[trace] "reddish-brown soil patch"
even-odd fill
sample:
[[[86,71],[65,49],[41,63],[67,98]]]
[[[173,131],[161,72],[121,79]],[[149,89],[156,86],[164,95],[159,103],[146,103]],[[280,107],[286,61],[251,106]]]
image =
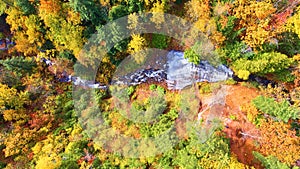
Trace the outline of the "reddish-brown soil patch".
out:
[[[257,148],[255,145],[255,141],[260,138],[259,137],[259,132],[255,127],[254,125],[248,122],[232,121],[231,122],[227,124],[225,129],[223,131],[230,140],[230,148],[232,153],[235,154],[240,162],[248,165],[253,166],[256,168],[262,168],[260,164],[254,157],[252,153],[252,152],[257,150]]]
[[[230,87],[227,93],[226,100],[225,108],[223,112],[225,117],[227,117],[226,127],[224,131],[229,139],[230,137],[230,142],[231,152],[235,154],[240,162],[249,165],[253,166],[256,168],[262,168],[259,162],[254,159],[252,152],[256,150],[257,148],[254,143],[259,137],[259,132],[252,123],[248,121],[245,114],[241,110],[241,106],[251,103],[251,100],[258,96],[258,90],[254,88],[250,88],[238,85]],[[237,117],[234,121],[227,118],[231,115]]]
[[[256,150],[255,142],[259,137],[259,132],[253,124],[248,121],[246,115],[240,110],[243,105],[251,103],[251,100],[259,95],[258,90],[254,88],[249,88],[238,84],[238,85],[227,86],[227,90],[225,98],[225,104],[216,104],[207,109],[210,95],[202,96],[203,104],[202,111],[206,109],[208,110],[204,112],[201,117],[206,120],[211,118],[218,117],[223,121],[226,127],[223,131],[230,140],[231,152],[237,156],[237,159],[241,162],[248,165],[253,166],[256,168],[262,168],[259,162],[254,159],[252,152]],[[234,120],[230,118],[234,117]]]
[[[135,92],[136,97],[137,95],[136,100],[143,101],[149,98],[152,92],[153,91],[149,90],[149,86],[146,84],[142,84],[139,86],[138,87]]]
[[[230,114],[237,115],[239,120],[243,120],[241,119],[247,120],[244,114],[242,113],[241,112],[240,107],[244,105],[252,102],[250,101],[259,95],[258,90],[254,88],[250,88],[243,86],[237,85],[233,85],[235,86],[231,86],[227,92],[226,101],[226,108],[224,111],[225,114],[228,115]]]

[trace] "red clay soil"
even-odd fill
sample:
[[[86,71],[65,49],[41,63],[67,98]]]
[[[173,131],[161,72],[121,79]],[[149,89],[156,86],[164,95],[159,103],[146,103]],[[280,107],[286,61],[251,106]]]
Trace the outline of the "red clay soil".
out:
[[[219,117],[224,123],[226,127],[223,131],[230,140],[231,153],[235,154],[239,162],[252,166],[256,168],[263,168],[258,161],[254,159],[252,152],[256,150],[255,143],[256,140],[259,139],[259,132],[252,123],[248,121],[245,114],[241,110],[241,106],[250,103],[252,99],[258,96],[258,90],[254,88],[249,88],[238,84],[238,85],[227,86],[227,90],[226,94],[225,105],[224,106],[219,104],[214,106],[210,107],[210,111],[203,112],[202,119],[208,119],[211,117]],[[203,105],[202,112],[206,108],[205,104],[207,95],[202,98],[204,107]],[[236,118],[234,120],[230,119],[229,116],[233,116]]]
[[[227,93],[229,94],[226,97],[226,108],[225,112],[227,115],[231,113],[232,114],[242,116],[243,120],[247,120],[246,116],[240,111],[240,107],[251,102],[251,100],[252,100],[259,95],[258,90],[254,88],[251,88],[239,85],[233,85],[232,87],[231,85]]]
[[[233,115],[237,118],[234,121],[227,118],[226,125],[226,129],[225,127],[224,131],[229,139],[230,137],[230,142],[231,152],[235,154],[240,162],[252,166],[256,168],[263,168],[258,161],[254,159],[252,152],[256,150],[257,148],[254,143],[259,137],[259,132],[252,123],[247,120],[246,115],[242,113],[240,107],[251,102],[251,100],[258,96],[258,90],[254,88],[250,88],[238,85],[233,85],[235,86],[231,86],[226,97],[226,102],[224,112],[224,116],[230,117],[228,116]],[[245,134],[249,134],[251,136],[245,136]]]
[[[252,166],[253,166],[258,169],[263,168],[260,164],[254,157],[252,153],[253,151],[257,151],[258,146],[257,148],[255,145],[255,141],[259,136],[258,131],[255,130],[255,126],[254,126],[250,123],[242,123],[238,121],[231,121],[233,122],[227,124],[227,126],[223,131],[230,140],[230,145],[231,153],[235,154],[239,162]],[[244,136],[245,133],[250,135],[254,137],[255,138],[251,138],[250,136]]]

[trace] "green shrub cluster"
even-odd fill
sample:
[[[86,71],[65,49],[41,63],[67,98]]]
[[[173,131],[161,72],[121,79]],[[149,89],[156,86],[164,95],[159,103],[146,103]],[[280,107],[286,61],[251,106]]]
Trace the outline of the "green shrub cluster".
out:
[[[233,68],[237,74],[238,77],[247,80],[250,74],[260,74],[264,75],[264,74],[277,72],[286,69],[293,63],[293,58],[289,58],[285,55],[280,53],[273,52],[268,53],[256,54],[253,60],[249,60],[242,58],[233,63]]]
[[[261,154],[257,152],[253,152],[253,154],[262,164],[266,169],[290,169],[287,164],[283,163],[280,162],[276,157],[272,156],[265,157]],[[296,169],[300,167],[298,167],[293,167],[293,169]]]
[[[288,101],[285,100],[281,102],[276,102],[274,98],[271,98],[262,96],[258,96],[253,100],[253,104],[254,104],[256,108],[265,113],[272,116],[276,117],[276,118],[285,122],[288,122],[289,119],[294,119],[299,118],[299,109],[295,107],[290,105]]]
[[[168,43],[169,39],[167,36],[160,34],[153,34],[151,43],[152,47],[160,49],[166,49],[168,47]]]

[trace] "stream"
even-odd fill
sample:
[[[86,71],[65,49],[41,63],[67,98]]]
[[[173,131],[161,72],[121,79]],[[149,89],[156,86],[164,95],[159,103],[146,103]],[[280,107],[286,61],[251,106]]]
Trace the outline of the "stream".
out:
[[[196,82],[217,82],[226,80],[233,77],[233,71],[228,68],[224,65],[219,65],[216,67],[212,66],[208,61],[201,61],[198,65],[188,62],[188,60],[184,58],[184,53],[180,51],[176,51],[172,50],[167,53],[167,56],[161,56],[165,61],[157,60],[146,68],[131,70],[130,72],[120,75],[116,74],[112,80],[111,84],[127,85],[130,86],[148,82],[155,82],[166,83],[169,90],[180,90]],[[61,82],[72,82],[74,85],[92,88],[105,89],[109,87],[92,81],[85,80],[75,76],[67,75],[62,78],[58,79]],[[54,64],[51,60],[42,58],[42,62],[46,63],[47,66]],[[161,62],[166,63],[158,69],[156,64],[161,64]]]
[[[116,73],[112,82],[112,84],[135,85],[151,81],[167,83],[168,89],[171,90],[180,90],[196,82],[205,82],[203,81],[211,82],[215,82],[227,80],[227,79],[232,77],[233,73],[230,69],[223,65],[220,65],[216,67],[212,66],[208,61],[201,61],[200,64],[196,65],[190,62],[184,58],[184,53],[179,51],[172,50],[168,52],[165,56],[157,57],[155,62],[151,61],[144,63],[149,66],[147,69],[143,69],[137,68],[134,70],[129,71],[125,76],[122,70],[126,70],[126,68],[123,68],[122,65],[118,68],[122,74]],[[161,63],[166,63],[162,65]]]

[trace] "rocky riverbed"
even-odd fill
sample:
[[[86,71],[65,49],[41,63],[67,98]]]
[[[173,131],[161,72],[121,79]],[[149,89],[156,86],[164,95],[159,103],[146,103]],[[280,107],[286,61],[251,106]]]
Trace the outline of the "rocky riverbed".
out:
[[[111,85],[126,85],[130,86],[148,82],[153,82],[166,83],[169,90],[180,90],[187,86],[191,85],[195,82],[215,82],[227,80],[233,76],[233,71],[221,64],[217,66],[213,66],[207,61],[201,61],[198,65],[188,62],[188,60],[184,58],[184,53],[180,51],[176,51],[172,50],[167,53],[160,53],[153,58],[146,61],[144,65],[128,69],[128,67],[123,67],[128,65],[129,60],[125,60],[123,64],[121,63],[116,72],[111,82]],[[58,81],[63,82],[73,82],[74,85],[79,86],[94,88],[107,89],[109,86],[102,85],[96,82],[83,79],[79,77],[69,75],[65,75],[65,76],[58,79]],[[42,62],[46,63],[47,66],[51,66],[56,63],[52,63],[49,59],[42,58]]]
[[[113,84],[135,85],[143,83],[150,81],[161,82],[166,82],[169,89],[172,90],[179,90],[185,87],[190,85],[195,82],[205,82],[203,81],[211,82],[215,82],[227,80],[233,76],[233,71],[221,64],[216,67],[212,66],[208,61],[201,61],[198,65],[188,62],[188,60],[184,58],[184,53],[179,51],[174,51],[169,51],[166,56],[162,56],[155,62],[151,65],[147,64],[149,68],[128,72],[125,76],[123,71],[122,75],[116,74],[112,83]],[[165,63],[164,65],[161,65],[161,61]],[[160,69],[155,69],[156,67],[160,67]],[[122,67],[118,69],[122,69]]]

